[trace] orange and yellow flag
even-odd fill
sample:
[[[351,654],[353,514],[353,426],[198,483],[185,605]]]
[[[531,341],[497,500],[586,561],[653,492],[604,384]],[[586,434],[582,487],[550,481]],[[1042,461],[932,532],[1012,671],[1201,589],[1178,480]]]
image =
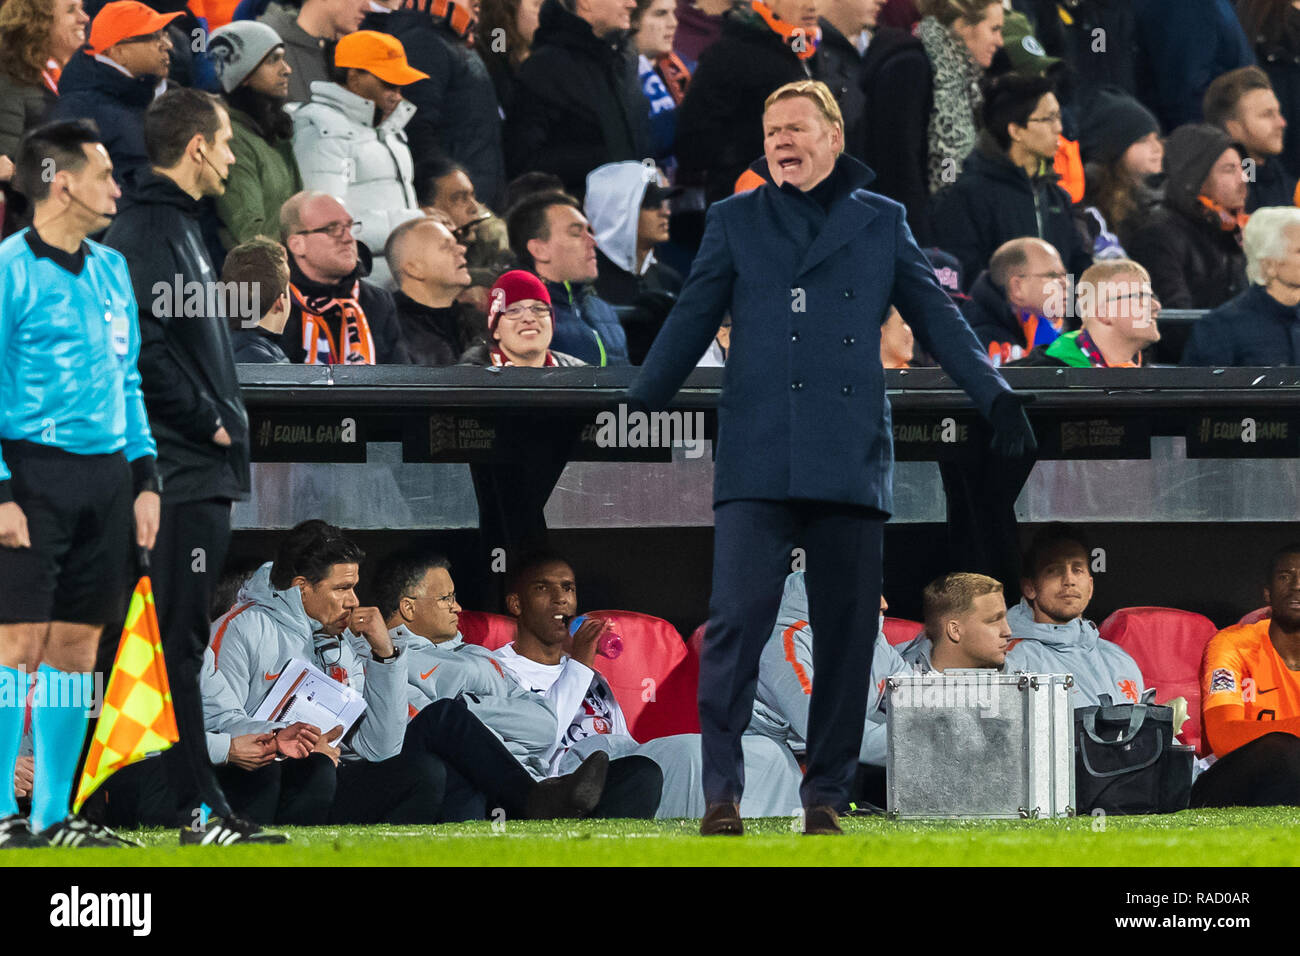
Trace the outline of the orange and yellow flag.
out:
[[[178,733],[165,665],[150,577],[141,578],[134,591],[100,714],[74,802],[74,812],[79,810],[84,802],[112,773],[153,753],[165,749],[178,740]]]

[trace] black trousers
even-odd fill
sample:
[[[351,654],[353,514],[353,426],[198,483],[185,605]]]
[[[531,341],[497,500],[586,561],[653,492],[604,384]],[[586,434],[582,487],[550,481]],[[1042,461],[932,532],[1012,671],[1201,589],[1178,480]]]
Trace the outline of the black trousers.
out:
[[[1236,749],[1214,763],[1196,779],[1192,789],[1190,808],[1285,806],[1300,806],[1300,738],[1288,733],[1275,731]]]
[[[483,797],[483,807],[489,814],[499,807],[509,820],[525,817],[528,798],[536,782],[493,732],[470,712],[462,699],[437,700],[424,708],[407,726],[402,754],[434,754],[458,775],[453,792],[461,802],[471,808],[470,796],[464,792],[462,781]],[[469,812],[462,806],[449,808],[453,816]]]
[[[320,825],[328,822],[336,793],[336,772],[332,761],[325,754],[313,753],[306,758],[277,761],[251,771],[229,764],[217,769],[217,777],[235,814],[262,825]]]
[[[659,766],[647,756],[633,755],[611,760],[602,797],[589,817],[601,819],[630,818],[635,819],[653,819],[662,797],[663,775]]]
[[[519,415],[501,419],[497,423],[497,440],[499,447],[510,451],[514,459],[508,462],[474,463],[470,466],[479,513],[481,567],[492,567],[495,549],[500,548],[513,555],[545,547],[547,537],[544,508],[567,464],[571,450],[580,433],[582,423],[528,415]],[[491,575],[493,585],[499,592],[504,575]],[[499,603],[505,595],[496,592],[492,598]]]
[[[334,824],[430,824],[439,822],[446,788],[446,766],[434,754],[404,751],[400,754],[382,762],[357,761],[339,761],[335,797],[328,821]]]
[[[786,576],[798,567],[793,547],[802,546],[814,646],[815,679],[810,704],[806,773],[800,790],[803,805],[846,808],[857,767],[870,678],[871,649],[877,632],[881,586],[884,514],[867,507],[818,502],[739,500],[716,505],[713,580],[709,622],[700,663],[699,699],[703,755],[703,782],[706,802],[739,801],[745,784],[741,738],[751,718],[760,656],[775,624]]]
[[[167,674],[179,732],[179,742],[162,754],[169,787],[177,798],[176,826],[189,826],[200,800],[217,816],[228,815],[231,811],[207,754],[199,680],[203,654],[208,642],[210,597],[222,574],[229,542],[231,503],[225,499],[178,503],[164,500],[160,526],[150,565]]]
[[[988,450],[985,429],[976,425],[978,447],[967,460],[938,462],[946,498],[950,565],[941,572],[957,570],[987,574],[1000,581],[1009,596],[1020,593],[1021,557],[1015,503],[1035,464],[1034,460],[1009,460],[998,457]]]
[[[160,755],[127,766],[115,772],[95,791],[83,806],[81,813],[82,817],[116,828],[131,829],[148,826],[174,826],[176,822],[176,798],[169,788]]]

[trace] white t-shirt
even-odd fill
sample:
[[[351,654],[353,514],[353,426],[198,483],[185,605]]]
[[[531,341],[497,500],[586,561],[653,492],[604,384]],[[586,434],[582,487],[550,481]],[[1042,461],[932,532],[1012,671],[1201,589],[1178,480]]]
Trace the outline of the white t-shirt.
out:
[[[559,664],[551,665],[543,664],[524,657],[515,652],[513,645],[508,645],[495,652],[503,664],[514,674],[520,685],[544,697],[551,697],[552,690],[566,670],[578,669],[585,674],[587,682],[585,693],[571,715],[556,714],[562,729],[556,755],[562,754],[579,741],[592,736],[617,732],[618,720],[618,705],[604,681],[595,679],[595,672],[566,656]]]

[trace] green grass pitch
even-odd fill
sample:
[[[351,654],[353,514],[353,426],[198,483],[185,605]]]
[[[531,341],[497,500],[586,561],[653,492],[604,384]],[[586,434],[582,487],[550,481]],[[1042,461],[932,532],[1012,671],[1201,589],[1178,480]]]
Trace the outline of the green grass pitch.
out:
[[[1055,821],[933,822],[895,822],[880,818],[846,818],[844,837],[805,838],[794,831],[791,819],[747,820],[744,838],[699,838],[696,821],[575,821],[480,823],[433,826],[285,828],[294,842],[284,847],[179,847],[175,831],[145,830],[129,834],[147,844],[145,849],[49,849],[3,852],[0,866],[559,866],[915,866],[938,865],[1015,866],[1300,866],[1300,807],[1185,812],[1167,816],[1088,818]]]

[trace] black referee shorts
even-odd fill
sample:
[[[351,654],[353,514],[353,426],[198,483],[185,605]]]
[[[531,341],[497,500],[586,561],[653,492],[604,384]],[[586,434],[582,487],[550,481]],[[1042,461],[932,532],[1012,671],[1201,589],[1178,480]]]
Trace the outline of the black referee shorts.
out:
[[[61,621],[99,625],[122,619],[132,578],[133,486],[130,467],[122,453],[82,455],[23,441],[0,441],[0,451],[12,475],[12,497],[26,515],[31,548],[0,547],[0,623]]]

